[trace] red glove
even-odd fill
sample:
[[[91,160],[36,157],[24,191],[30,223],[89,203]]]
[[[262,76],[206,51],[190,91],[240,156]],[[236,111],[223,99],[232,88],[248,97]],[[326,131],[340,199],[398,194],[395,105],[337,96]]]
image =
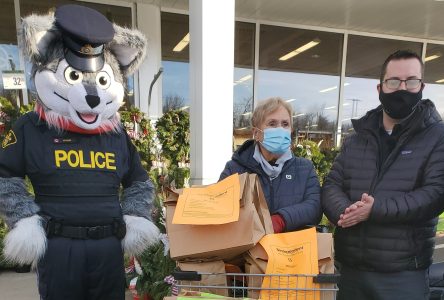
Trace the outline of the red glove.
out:
[[[286,226],[285,221],[281,215],[277,214],[271,216],[273,228],[274,229],[274,233],[281,233],[284,231],[285,227]]]

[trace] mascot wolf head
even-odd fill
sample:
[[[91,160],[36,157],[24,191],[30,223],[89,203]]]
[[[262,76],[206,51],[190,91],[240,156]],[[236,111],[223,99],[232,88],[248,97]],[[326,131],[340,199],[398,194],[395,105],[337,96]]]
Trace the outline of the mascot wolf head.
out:
[[[36,110],[39,114],[49,125],[61,130],[68,130],[83,133],[96,133],[119,130],[120,120],[117,111],[123,103],[125,78],[133,73],[143,61],[146,51],[146,39],[139,31],[123,28],[111,23],[101,14],[94,10],[79,5],[66,5],[57,9],[55,14],[49,14],[44,16],[32,15],[23,19],[22,36],[22,43],[25,53],[33,64],[32,76],[38,96]]]

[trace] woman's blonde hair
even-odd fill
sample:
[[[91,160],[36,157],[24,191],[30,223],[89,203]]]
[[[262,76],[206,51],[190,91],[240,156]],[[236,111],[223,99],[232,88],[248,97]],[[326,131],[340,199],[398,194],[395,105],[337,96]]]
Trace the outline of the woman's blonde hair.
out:
[[[284,107],[288,111],[290,118],[293,114],[293,110],[290,104],[285,101],[281,98],[277,97],[273,97],[265,100],[261,102],[254,110],[251,121],[253,127],[259,127],[267,116],[275,111],[281,107]],[[292,122],[290,122],[292,127]]]

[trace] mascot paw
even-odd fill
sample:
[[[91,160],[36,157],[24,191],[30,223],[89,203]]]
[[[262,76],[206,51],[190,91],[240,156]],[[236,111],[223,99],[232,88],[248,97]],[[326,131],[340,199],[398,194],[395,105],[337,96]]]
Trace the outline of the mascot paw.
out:
[[[160,234],[159,230],[155,224],[148,220],[142,217],[131,216],[129,215],[125,215],[124,220],[126,224],[126,235],[122,242],[123,248],[126,254],[137,256],[141,254],[145,249],[154,244],[159,240]]]
[[[46,250],[47,240],[42,224],[41,216],[35,215],[30,217],[24,218],[17,222],[11,231],[6,236],[4,242],[4,256],[7,261],[21,265],[30,264],[35,267],[39,259],[42,258]]]

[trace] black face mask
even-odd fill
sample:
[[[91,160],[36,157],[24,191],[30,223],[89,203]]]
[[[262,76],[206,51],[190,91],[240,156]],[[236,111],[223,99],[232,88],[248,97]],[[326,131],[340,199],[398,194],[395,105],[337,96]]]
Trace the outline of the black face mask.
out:
[[[394,119],[403,119],[407,117],[412,113],[413,113],[422,98],[422,88],[418,93],[413,93],[406,90],[398,90],[394,92],[390,93],[384,93],[381,88],[379,95],[379,98],[384,110],[388,116]]]

